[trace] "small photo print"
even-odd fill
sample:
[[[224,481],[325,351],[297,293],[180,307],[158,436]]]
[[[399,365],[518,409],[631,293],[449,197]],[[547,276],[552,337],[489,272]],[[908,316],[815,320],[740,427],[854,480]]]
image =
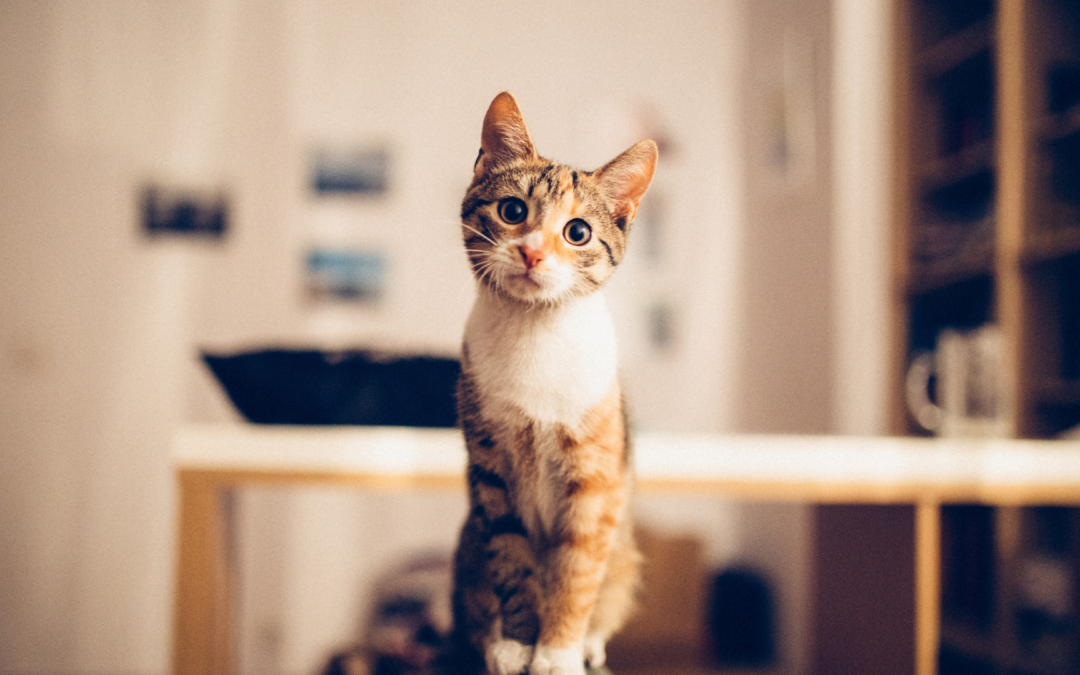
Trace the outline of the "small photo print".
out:
[[[153,237],[172,236],[218,239],[223,238],[228,228],[228,199],[224,189],[196,188],[150,184],[143,188],[140,196],[142,225],[143,232]]]
[[[377,302],[384,294],[387,268],[384,256],[378,252],[344,249],[317,248],[309,251],[305,260],[305,281],[307,296],[314,301],[325,301],[371,303]]]
[[[656,352],[664,352],[671,349],[675,341],[675,321],[674,310],[671,305],[663,301],[657,301],[647,308],[648,341],[651,346]]]
[[[317,195],[328,196],[338,195],[349,196],[379,197],[385,195],[389,188],[390,153],[386,148],[377,146],[363,146],[359,147],[326,147],[317,149],[314,153],[313,160],[312,189]]]

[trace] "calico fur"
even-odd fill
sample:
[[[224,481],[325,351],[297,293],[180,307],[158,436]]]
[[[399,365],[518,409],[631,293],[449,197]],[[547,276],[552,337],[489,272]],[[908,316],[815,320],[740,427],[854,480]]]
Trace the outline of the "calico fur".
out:
[[[618,377],[614,327],[599,290],[625,256],[627,236],[638,205],[651,180],[657,155],[653,141],[642,141],[596,171],[587,173],[538,156],[515,100],[506,91],[495,98],[486,115],[473,179],[462,204],[462,235],[477,282],[477,297],[465,329],[457,406],[467,447],[470,511],[461,531],[455,562],[453,645],[458,672],[486,670],[494,675],[581,675],[586,667],[604,664],[606,642],[628,617],[639,580],[639,560],[628,515],[632,485],[630,441]]]

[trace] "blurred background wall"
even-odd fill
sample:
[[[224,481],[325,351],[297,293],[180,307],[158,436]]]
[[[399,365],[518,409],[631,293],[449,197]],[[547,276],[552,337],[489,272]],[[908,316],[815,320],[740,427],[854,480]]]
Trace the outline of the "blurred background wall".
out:
[[[0,671],[23,674],[159,674],[168,671],[175,508],[168,439],[179,424],[238,420],[197,359],[200,348],[241,349],[268,345],[381,348],[455,354],[473,290],[455,225],[487,104],[503,88],[515,93],[543,155],[595,168],[643,136],[662,136],[662,161],[651,193],[650,248],[640,240],[609,290],[621,337],[624,372],[640,428],[677,432],[879,433],[881,380],[868,364],[883,363],[883,198],[884,72],[882,32],[888,1],[707,0],[500,2],[304,2],[300,0],[0,1]],[[328,648],[356,635],[364,588],[397,551],[450,543],[464,508],[460,497],[251,491],[236,504],[244,569],[240,638],[245,672],[309,673]],[[783,635],[781,672],[801,672],[813,643],[807,625],[810,513],[799,505],[694,504],[655,498],[643,500],[643,519],[705,533],[711,563],[749,559],[778,579]],[[303,260],[311,246],[328,242],[379,251],[387,261],[386,295],[372,307],[313,304],[303,292]],[[229,197],[230,231],[221,241],[150,238],[140,233],[139,194],[148,183],[224,190]],[[314,196],[309,187],[312,151],[350,143],[388,148],[390,188],[382,199],[360,202]]]

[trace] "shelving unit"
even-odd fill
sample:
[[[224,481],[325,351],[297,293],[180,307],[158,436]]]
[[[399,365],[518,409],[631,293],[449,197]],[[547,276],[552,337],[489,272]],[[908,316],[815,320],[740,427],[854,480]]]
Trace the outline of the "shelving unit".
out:
[[[897,100],[894,298],[893,429],[900,435],[927,435],[905,405],[905,376],[917,353],[934,350],[939,336],[945,329],[967,330],[990,323],[1001,329],[1009,429],[1018,438],[1051,438],[1080,424],[1080,4],[1074,0],[897,0]],[[1004,507],[973,503],[944,505],[941,512],[941,624],[938,666],[940,674],[1049,675],[1080,672],[1080,509],[1044,506]]]

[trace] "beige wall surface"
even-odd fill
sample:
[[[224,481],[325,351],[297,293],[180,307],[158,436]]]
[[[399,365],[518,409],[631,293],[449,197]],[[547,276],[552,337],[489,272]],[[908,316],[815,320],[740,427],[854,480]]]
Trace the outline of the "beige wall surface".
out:
[[[515,92],[542,154],[587,167],[596,167],[647,133],[668,138],[654,186],[653,240],[660,255],[647,255],[644,224],[608,294],[620,332],[624,376],[641,427],[660,431],[766,431],[768,416],[791,413],[791,431],[822,431],[833,385],[820,334],[808,341],[763,340],[772,330],[821,331],[832,311],[822,286],[831,255],[816,237],[799,265],[788,264],[797,241],[772,247],[768,236],[748,234],[749,208],[753,144],[744,134],[748,12],[745,0],[667,0],[523,3],[426,1],[374,2],[211,0],[81,2],[0,0],[0,635],[0,672],[158,675],[168,670],[175,497],[168,455],[172,431],[186,422],[238,419],[197,361],[198,349],[268,345],[366,346],[454,353],[473,292],[455,223],[487,103],[502,88]],[[373,574],[408,549],[448,544],[460,518],[460,497],[258,492],[237,501],[241,557],[246,567],[239,638],[246,672],[308,673],[328,648],[353,637],[362,618],[361,600]],[[652,500],[643,514],[671,527],[706,530],[710,562],[771,555],[768,544],[790,530],[805,547],[804,515],[743,511],[729,504]],[[139,234],[138,193],[149,180],[179,186],[225,188],[230,198],[231,231],[222,243],[147,239]],[[388,261],[387,297],[375,307],[346,308],[312,305],[302,294],[302,258],[311,245],[326,242],[383,251]],[[316,199],[306,187],[312,149],[338,144],[380,144],[391,151],[391,187],[384,200]],[[755,304],[807,281],[795,326]],[[649,338],[657,306],[667,314],[673,339],[660,347]],[[744,388],[779,349],[784,354],[745,399]],[[778,534],[746,543],[750,530],[786,519]],[[799,369],[796,397],[782,376],[785,362]],[[829,229],[815,218],[808,234]]]

